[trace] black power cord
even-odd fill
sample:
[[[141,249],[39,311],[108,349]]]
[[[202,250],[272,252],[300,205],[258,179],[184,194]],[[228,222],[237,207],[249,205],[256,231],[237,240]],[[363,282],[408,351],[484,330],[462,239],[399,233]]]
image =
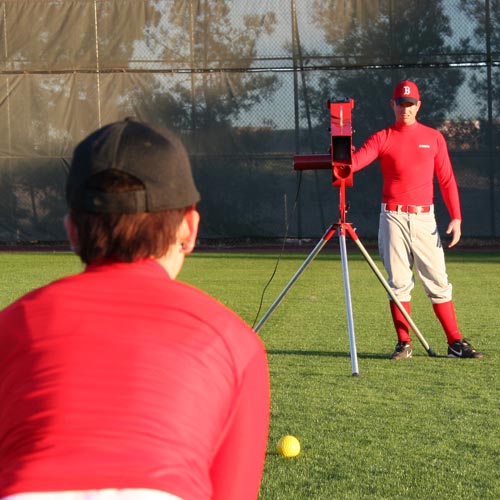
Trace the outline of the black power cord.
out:
[[[302,171],[299,171],[297,189],[293,206],[285,227],[285,233],[283,239],[283,243],[279,254],[273,271],[267,283],[264,287],[261,296],[259,307],[252,325],[253,330],[254,329],[258,318],[261,311],[264,299],[265,294],[267,290],[275,276],[282,256],[284,252],[285,247],[288,236],[289,225],[289,221],[292,220],[298,203],[299,196],[302,178]]]

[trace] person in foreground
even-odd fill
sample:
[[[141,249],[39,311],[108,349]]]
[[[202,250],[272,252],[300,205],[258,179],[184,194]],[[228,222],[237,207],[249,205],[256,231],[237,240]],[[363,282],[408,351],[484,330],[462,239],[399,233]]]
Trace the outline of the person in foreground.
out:
[[[129,119],[105,126],[88,136],[75,149],[67,183],[68,214],[65,223],[72,247],[86,265],[84,271],[32,291],[0,312],[0,498],[16,500],[138,499],[143,500],[255,500],[258,495],[265,456],[269,422],[269,378],[266,354],[260,339],[237,315],[198,289],[175,280],[196,239],[199,220],[196,204],[199,200],[187,154],[179,139],[167,130]]]
[[[414,287],[414,267],[433,306],[434,311],[442,326],[447,338],[449,357],[462,358],[482,358],[483,354],[475,350],[470,341],[462,337],[457,321],[452,296],[452,286],[448,281],[443,248],[437,228],[434,210],[434,178],[436,177],[451,219],[446,232],[452,236],[449,248],[457,244],[461,236],[461,210],[458,189],[444,137],[440,132],[417,121],[417,114],[421,106],[419,89],[414,82],[406,80],[395,85],[391,105],[396,119],[393,125],[372,135],[359,150],[352,153],[353,172],[359,171],[378,158],[381,166],[383,185],[378,241],[380,255],[388,275],[388,282],[395,295],[409,315],[411,311],[411,292]],[[408,322],[394,301],[390,300],[390,309],[398,339],[395,350],[390,357],[396,360],[413,357]]]

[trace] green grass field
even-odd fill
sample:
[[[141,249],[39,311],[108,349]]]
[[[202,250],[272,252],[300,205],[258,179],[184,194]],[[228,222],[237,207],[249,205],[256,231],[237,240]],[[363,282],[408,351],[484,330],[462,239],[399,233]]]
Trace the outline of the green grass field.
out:
[[[448,274],[454,286],[454,298],[461,330],[486,357],[482,360],[447,359],[445,337],[418,282],[413,301],[413,319],[438,357],[430,358],[415,338],[413,359],[397,363],[387,359],[396,341],[388,310],[386,293],[355,247],[348,251],[350,280],[360,377],[352,377],[341,266],[336,244],[313,261],[259,333],[268,351],[271,378],[272,408],[269,443],[260,500],[454,499],[500,499],[500,428],[499,329],[500,253],[448,252]],[[277,254],[266,254],[197,252],[187,260],[180,278],[208,292],[236,311],[250,324],[254,323],[263,291],[276,266]],[[82,267],[76,257],[62,253],[5,254],[0,255],[0,308],[27,291],[65,274],[78,272]],[[265,293],[259,319],[269,307],[304,260],[306,253],[295,253],[282,256],[275,276]],[[276,453],[275,444],[284,434],[293,434],[301,440],[302,450],[298,458],[286,459]]]

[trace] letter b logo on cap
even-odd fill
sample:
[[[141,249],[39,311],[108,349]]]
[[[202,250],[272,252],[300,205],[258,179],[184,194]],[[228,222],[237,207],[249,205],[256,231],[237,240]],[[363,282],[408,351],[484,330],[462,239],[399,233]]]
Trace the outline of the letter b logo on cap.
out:
[[[393,92],[393,99],[398,105],[404,102],[409,102],[413,104],[417,104],[420,99],[419,92],[417,85],[413,82],[408,80],[404,80],[396,85]]]

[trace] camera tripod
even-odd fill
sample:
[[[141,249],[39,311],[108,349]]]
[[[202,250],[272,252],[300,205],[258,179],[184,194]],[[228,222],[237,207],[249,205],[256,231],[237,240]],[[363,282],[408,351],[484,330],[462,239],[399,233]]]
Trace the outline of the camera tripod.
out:
[[[336,232],[338,233],[342,268],[350,348],[350,354],[353,376],[359,375],[351,296],[348,263],[346,243],[346,234],[354,241],[372,270],[378,279],[407,321],[429,356],[436,356],[404,307],[394,293],[360,240],[351,223],[346,221],[346,200],[345,189],[348,178],[340,169],[335,172],[337,178],[336,185],[340,186],[339,220],[328,228],[314,248],[259,322],[255,326],[254,330],[258,332],[281,302],[297,280]],[[350,168],[346,174],[350,175]]]

